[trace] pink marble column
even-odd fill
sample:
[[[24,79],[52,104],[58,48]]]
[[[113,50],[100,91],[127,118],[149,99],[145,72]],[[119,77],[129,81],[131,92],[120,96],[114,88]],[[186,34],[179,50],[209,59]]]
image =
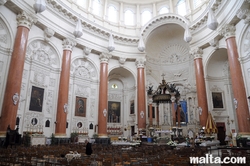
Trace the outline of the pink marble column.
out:
[[[68,104],[68,99],[69,85],[70,75],[71,55],[73,48],[76,44],[75,42],[69,39],[64,39],[62,45],[63,43],[63,57],[62,62],[60,79],[59,86],[58,98],[57,107],[56,123],[55,134],[56,137],[65,137],[66,135],[67,112]]]
[[[201,107],[202,111],[199,118],[200,118],[200,123],[201,127],[204,127],[206,124],[207,119],[208,115],[208,109],[207,98],[205,82],[204,76],[204,72],[202,60],[202,56],[203,52],[202,49],[198,48],[192,51],[192,55],[194,56],[194,64],[195,68],[196,82],[197,91],[198,107]]]
[[[150,97],[149,102],[149,126],[153,126],[153,115],[152,112],[153,114],[152,109],[152,103],[153,101]]]
[[[145,76],[144,70],[145,60],[139,59],[136,61],[137,69],[137,110],[138,126],[138,130],[143,129],[143,130],[146,129],[146,100],[145,96],[146,92],[145,85],[145,79],[144,74]]]
[[[176,98],[175,97],[175,93],[172,93],[171,96],[171,106],[173,121],[173,127],[176,126],[176,115],[175,104]]]
[[[156,117],[157,127],[159,127],[159,104],[156,104]]]
[[[8,125],[10,125],[10,129],[15,129],[16,122],[16,118],[18,107],[21,89],[22,80],[24,64],[25,60],[26,50],[28,39],[28,37],[30,29],[34,22],[34,20],[24,12],[20,14],[18,14],[16,19],[18,24],[17,29],[16,37],[14,42],[14,46],[11,58],[7,80],[2,109],[0,121],[0,136],[4,135],[5,136]]]
[[[235,26],[231,25],[226,25],[220,32],[226,39],[228,58],[230,70],[230,74],[232,82],[232,86],[234,99],[235,99],[237,104],[235,106],[238,123],[238,132],[241,134],[250,135],[250,122],[249,118],[250,118],[249,110],[247,100],[247,98],[243,77],[240,63],[238,59],[239,58],[237,46],[235,36],[235,30],[236,30]]]
[[[108,60],[110,59],[111,55],[102,53],[100,56],[100,76],[99,93],[99,97],[98,116],[98,136],[101,138],[106,138],[107,136],[107,126],[108,108]]]

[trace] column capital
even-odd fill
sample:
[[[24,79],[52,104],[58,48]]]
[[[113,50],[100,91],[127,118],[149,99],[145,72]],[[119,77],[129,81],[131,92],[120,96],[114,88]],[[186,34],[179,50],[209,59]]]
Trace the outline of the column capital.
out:
[[[137,68],[144,68],[146,63],[146,62],[145,58],[140,58],[136,59],[135,65],[136,63]]]
[[[68,50],[72,52],[72,51],[76,44],[76,42],[68,38],[67,38],[63,40],[62,44],[63,46],[63,50]]]
[[[113,56],[111,54],[107,53],[101,53],[99,59],[100,59],[100,63],[108,63],[109,59]]]
[[[153,100],[154,99],[150,98],[149,97],[148,104],[153,104]]]
[[[190,51],[190,53],[193,57],[194,55],[194,59],[201,58],[202,58],[203,50],[200,48],[198,47]]]
[[[29,29],[31,29],[32,26],[35,22],[36,24],[37,19],[33,17],[32,17],[25,12],[23,10],[22,12],[18,14],[16,18],[18,27],[21,26],[23,26]]]
[[[235,35],[236,27],[235,26],[230,24],[226,24],[219,32],[221,36],[223,36],[227,39],[228,38],[236,36]]]

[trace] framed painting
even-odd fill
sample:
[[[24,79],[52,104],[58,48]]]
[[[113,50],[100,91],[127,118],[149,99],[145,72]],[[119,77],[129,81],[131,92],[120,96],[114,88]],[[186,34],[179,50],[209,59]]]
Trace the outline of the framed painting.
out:
[[[86,105],[87,101],[86,103],[87,99],[85,98],[76,96],[75,109],[75,116],[87,117],[86,116]]]
[[[42,88],[37,87],[33,86],[32,86],[31,95],[30,101],[29,110],[34,111],[42,112],[43,101],[44,93],[44,89]]]
[[[111,123],[120,123],[120,111],[121,113],[120,106],[120,102],[108,101],[108,122]]]
[[[212,97],[213,107],[215,110],[224,109],[223,97],[223,93],[221,92],[212,92]]]

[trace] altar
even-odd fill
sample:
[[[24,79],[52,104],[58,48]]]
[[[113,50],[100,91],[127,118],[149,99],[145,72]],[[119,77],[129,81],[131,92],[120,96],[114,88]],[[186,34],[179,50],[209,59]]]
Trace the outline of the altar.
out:
[[[46,141],[46,139],[45,135],[39,134],[34,134],[30,135],[30,140],[31,146],[38,145],[45,145]]]
[[[87,141],[89,137],[87,136],[89,135],[80,135],[82,134],[78,135],[78,143],[84,143],[86,139]]]

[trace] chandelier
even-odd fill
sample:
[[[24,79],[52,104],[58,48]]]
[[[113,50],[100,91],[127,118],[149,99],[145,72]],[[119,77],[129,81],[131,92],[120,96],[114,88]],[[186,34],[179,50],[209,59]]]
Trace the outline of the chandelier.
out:
[[[173,82],[173,84],[167,83],[166,82],[164,78],[164,76],[162,80],[162,81],[157,88],[157,90],[153,92],[152,87],[153,89],[153,86],[149,87],[148,94],[150,96],[152,96],[153,103],[158,103],[156,104],[163,103],[167,103],[171,102],[171,98],[173,95],[176,99],[176,103],[180,97],[180,93],[177,88],[176,90],[176,86]]]

